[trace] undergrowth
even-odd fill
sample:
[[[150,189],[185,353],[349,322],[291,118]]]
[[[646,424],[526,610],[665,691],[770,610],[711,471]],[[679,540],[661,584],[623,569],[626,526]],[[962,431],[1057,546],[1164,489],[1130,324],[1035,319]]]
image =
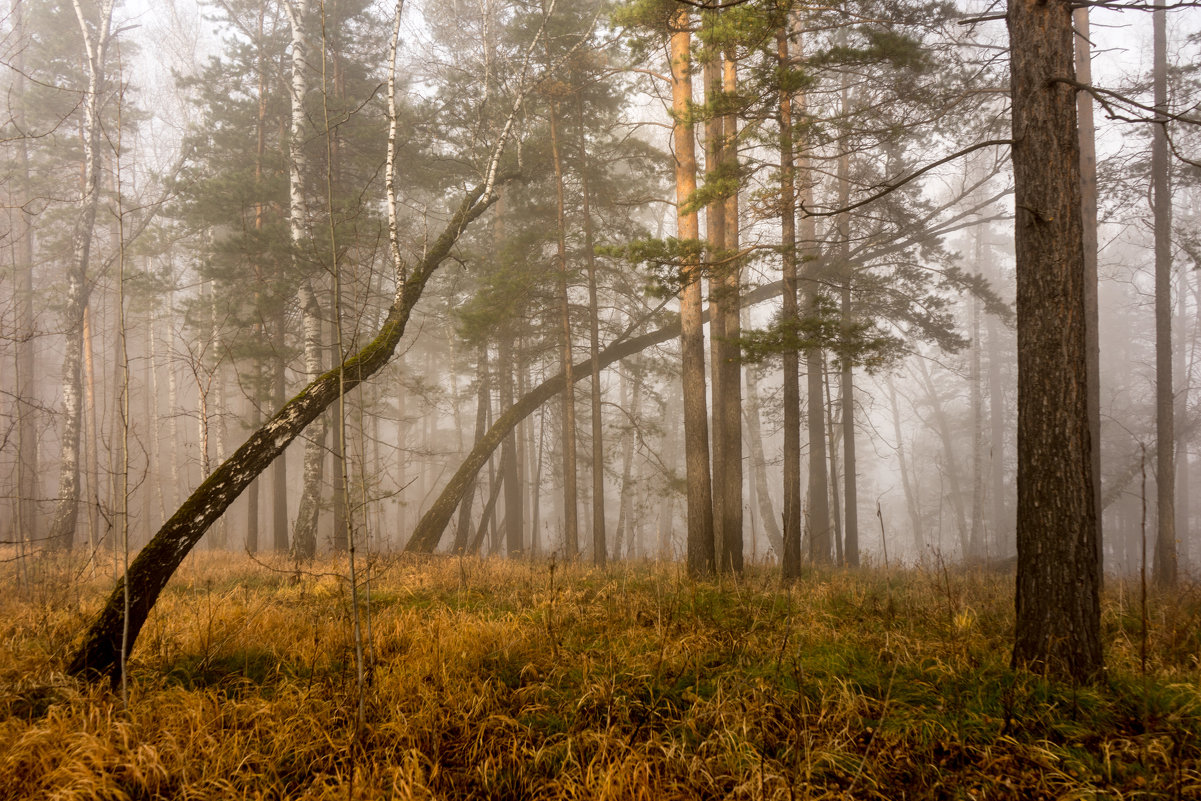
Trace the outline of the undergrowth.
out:
[[[599,571],[580,566],[443,559],[378,559],[372,570],[365,725],[359,728],[348,588],[340,566],[332,561],[303,572],[208,553],[189,560],[165,592],[132,654],[130,706],[105,688],[87,687],[63,676],[60,669],[111,585],[111,577],[91,578],[72,565],[43,565],[36,586],[5,575],[0,617],[0,797],[125,799],[444,798],[1112,799],[1201,797],[1201,601],[1197,590],[1151,599],[1145,648],[1138,594],[1113,581],[1103,606],[1108,674],[1094,686],[1060,686],[1008,667],[1012,620],[1011,578],[937,570],[813,572],[787,590],[769,570],[751,570],[741,581],[692,582],[676,566],[634,565]]]

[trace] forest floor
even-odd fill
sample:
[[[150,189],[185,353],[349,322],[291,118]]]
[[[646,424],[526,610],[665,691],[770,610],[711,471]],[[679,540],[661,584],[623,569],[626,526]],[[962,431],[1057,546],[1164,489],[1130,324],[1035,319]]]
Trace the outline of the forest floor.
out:
[[[65,564],[4,565],[0,606],[0,798],[196,799],[267,798],[630,798],[928,799],[1201,798],[1201,589],[1149,599],[1145,627],[1138,587],[1110,581],[1102,613],[1108,674],[1093,686],[1056,686],[1008,667],[1012,621],[1012,578],[941,567],[808,573],[798,585],[782,590],[775,571],[751,569],[742,581],[692,582],[675,565],[629,565],[602,571],[549,563],[378,557],[359,609],[367,670],[360,693],[346,566],[331,560],[299,574],[285,563],[254,563],[242,555],[204,553],[189,559],[165,592],[131,655],[127,706],[118,691],[81,685],[61,674],[65,659],[111,587],[111,575]]]

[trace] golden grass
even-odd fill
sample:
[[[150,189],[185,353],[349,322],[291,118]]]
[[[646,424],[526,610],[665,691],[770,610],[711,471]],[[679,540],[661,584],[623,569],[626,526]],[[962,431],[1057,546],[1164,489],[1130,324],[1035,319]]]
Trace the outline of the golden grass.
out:
[[[130,706],[106,689],[82,686],[57,672],[112,583],[69,564],[40,563],[34,585],[7,574],[0,609],[0,797],[17,799],[442,798],[766,799],[1201,798],[1201,599],[1195,590],[1152,602],[1145,674],[1137,593],[1115,584],[1103,612],[1110,675],[1098,687],[1056,687],[1007,667],[1012,611],[1010,578],[933,570],[815,573],[784,591],[772,573],[751,570],[743,581],[691,582],[675,566],[635,565],[602,572],[574,566],[448,559],[380,559],[372,569],[369,655],[373,658],[360,729],[349,595],[343,565],[331,560],[297,576],[285,563],[266,567],[231,554],[202,554],[189,560],[164,595],[132,654]]]

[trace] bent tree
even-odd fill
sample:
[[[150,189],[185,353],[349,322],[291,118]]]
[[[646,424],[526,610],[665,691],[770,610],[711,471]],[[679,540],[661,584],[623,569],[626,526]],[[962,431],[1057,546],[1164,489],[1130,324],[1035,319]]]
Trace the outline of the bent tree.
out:
[[[527,47],[508,114],[484,164],[480,183],[466,192],[439,236],[430,244],[419,261],[406,270],[395,252],[396,294],[373,340],[330,370],[319,375],[260,427],[188,497],[142,550],[119,581],[67,665],[67,674],[88,679],[108,678],[113,684],[120,681],[124,660],[168,580],[209,527],[245,489],[297,436],[335,401],[382,369],[391,359],[429,279],[449,255],[462,233],[498,199],[499,187],[511,177],[500,175],[501,158],[514,134],[526,98],[536,81],[529,73],[530,55],[545,33],[547,22],[554,12],[555,2],[551,0],[542,15],[542,23]],[[390,243],[395,248],[397,241],[394,199],[389,198]],[[390,106],[389,167],[393,163],[396,129]],[[393,31],[393,64],[398,33]],[[403,0],[397,1],[396,15],[402,12]],[[386,184],[391,195],[391,174]]]
[[[120,579],[67,666],[69,675],[119,680],[123,637],[127,637],[126,651],[131,648],[157,599],[173,573],[209,527],[259,474],[311,423],[343,393],[350,391],[389,363],[428,279],[447,257],[458,238],[471,222],[483,214],[495,199],[495,181],[488,180],[467,194],[437,240],[403,283],[375,339],[337,366],[317,377],[258,429],[190,495],[130,564],[127,575]],[[125,592],[129,591],[129,617],[125,620]]]

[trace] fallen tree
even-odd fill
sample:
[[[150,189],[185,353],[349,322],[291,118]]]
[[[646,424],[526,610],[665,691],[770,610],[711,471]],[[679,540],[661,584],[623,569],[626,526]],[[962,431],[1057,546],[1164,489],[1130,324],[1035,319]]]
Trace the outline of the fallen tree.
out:
[[[479,471],[499,445],[520,422],[562,391],[565,385],[565,375],[561,372],[544,381],[503,412],[471,450],[435,501],[419,521],[404,549],[409,552],[431,553],[436,549],[454,512]],[[653,331],[637,336],[618,340],[598,354],[599,369],[604,369],[621,360],[680,335],[680,324],[678,320]],[[746,293],[742,298],[743,305],[751,305],[778,296],[783,282],[774,282]],[[576,382],[591,375],[592,360],[588,359],[574,365],[571,372]],[[709,318],[706,310],[702,320]]]
[[[156,600],[176,569],[209,527],[259,474],[314,420],[336,400],[384,367],[391,359],[430,276],[448,256],[462,232],[496,200],[495,183],[489,180],[467,193],[439,237],[404,280],[375,339],[340,364],[315,379],[258,429],[190,495],[131,563],[127,575],[120,579],[67,666],[67,674],[92,679],[107,677],[114,683],[119,682],[123,653],[128,655]]]

